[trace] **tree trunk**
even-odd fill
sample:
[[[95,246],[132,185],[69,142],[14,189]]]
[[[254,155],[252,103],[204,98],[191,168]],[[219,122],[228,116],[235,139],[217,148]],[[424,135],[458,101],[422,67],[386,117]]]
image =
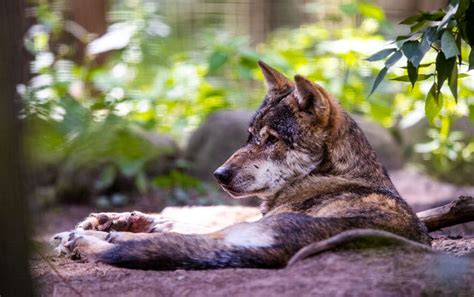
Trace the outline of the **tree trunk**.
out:
[[[1,201],[0,212],[0,224],[1,228],[0,237],[0,296],[34,296],[28,262],[29,238],[28,221],[29,217],[27,203],[23,187],[21,164],[24,159],[22,155],[21,140],[22,131],[18,118],[19,100],[16,90],[17,84],[24,82],[27,73],[26,54],[23,48],[23,35],[25,31],[25,0],[2,0],[0,4],[0,165],[0,197]]]
[[[82,27],[88,32],[97,36],[101,36],[107,31],[107,23],[106,18],[108,5],[106,0],[69,0],[68,11],[68,18]],[[76,39],[73,42],[77,45],[77,50],[75,58],[76,62],[82,64],[84,61],[86,44]],[[100,54],[95,58],[95,62],[100,65],[106,60],[106,54]]]

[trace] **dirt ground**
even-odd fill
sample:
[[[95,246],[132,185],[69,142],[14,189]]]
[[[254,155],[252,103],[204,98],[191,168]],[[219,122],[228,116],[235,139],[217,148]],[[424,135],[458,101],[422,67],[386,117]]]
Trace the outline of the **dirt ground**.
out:
[[[42,221],[38,223],[36,238],[40,244],[32,258],[32,271],[40,296],[248,296],[470,296],[474,296],[474,239],[471,235],[472,225],[454,228],[434,234],[433,251],[418,250],[405,247],[385,247],[374,249],[346,250],[342,249],[323,253],[297,263],[291,267],[278,270],[252,269],[231,269],[200,271],[185,271],[181,270],[165,272],[121,269],[86,260],[78,261],[55,257],[52,249],[46,243],[49,237],[56,232],[72,229],[77,222],[88,214],[97,210],[89,206],[68,206],[42,213]],[[474,195],[474,188],[460,188],[434,181],[422,175],[407,171],[398,171],[391,174],[399,191],[417,211],[447,202],[461,194]],[[257,219],[259,215],[255,208],[218,206],[209,208],[169,208],[164,211],[165,215],[181,220],[219,228],[240,221]],[[126,208],[148,211],[137,204]]]

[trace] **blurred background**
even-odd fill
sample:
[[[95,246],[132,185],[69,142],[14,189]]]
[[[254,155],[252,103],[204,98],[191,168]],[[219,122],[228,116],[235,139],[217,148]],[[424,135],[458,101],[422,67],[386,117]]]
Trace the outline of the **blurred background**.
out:
[[[76,216],[81,217],[91,211],[133,207],[145,211],[160,211],[164,206],[227,204],[238,203],[219,191],[212,179],[211,173],[245,141],[248,122],[266,92],[256,62],[259,58],[291,77],[299,73],[326,87],[358,121],[389,171],[401,193],[417,209],[454,199],[459,193],[474,194],[474,78],[467,76],[459,81],[459,101],[447,97],[439,122],[430,125],[425,119],[424,101],[432,82],[421,81],[412,89],[411,84],[388,79],[404,74],[403,64],[393,70],[374,94],[368,98],[374,79],[384,62],[369,63],[364,59],[387,46],[398,35],[406,33],[409,29],[398,22],[420,10],[435,10],[447,6],[447,1],[429,0],[370,1],[274,0],[43,0],[33,2],[26,12],[30,24],[24,40],[31,59],[29,83],[17,87],[24,100],[21,116],[26,124],[25,144],[28,158],[29,194],[36,208],[56,212],[75,212],[69,206],[86,205]]]

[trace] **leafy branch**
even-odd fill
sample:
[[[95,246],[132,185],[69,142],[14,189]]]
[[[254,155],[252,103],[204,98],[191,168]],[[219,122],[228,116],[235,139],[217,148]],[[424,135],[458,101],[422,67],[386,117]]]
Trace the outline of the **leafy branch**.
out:
[[[397,37],[394,42],[397,46],[384,49],[365,59],[371,62],[385,60],[385,64],[376,77],[369,96],[375,91],[391,67],[397,63],[404,55],[407,59],[406,74],[395,78],[393,80],[410,82],[413,88],[418,81],[433,78],[433,83],[426,97],[425,104],[425,113],[428,120],[432,123],[443,107],[443,95],[441,91],[443,84],[447,83],[452,94],[457,102],[458,98],[458,79],[468,75],[460,72],[464,64],[462,56],[462,45],[467,44],[470,48],[468,59],[468,71],[474,68],[474,0],[451,0],[445,9],[432,12],[421,12],[402,21],[401,24],[410,26],[410,34]],[[421,64],[422,60],[430,50],[437,52],[435,61]],[[431,66],[436,64],[431,73],[420,73],[420,69]]]

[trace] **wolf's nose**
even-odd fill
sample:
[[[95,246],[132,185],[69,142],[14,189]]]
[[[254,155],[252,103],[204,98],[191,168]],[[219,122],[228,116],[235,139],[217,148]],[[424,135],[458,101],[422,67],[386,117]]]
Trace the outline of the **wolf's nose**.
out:
[[[225,185],[229,184],[232,178],[232,171],[227,167],[219,167],[214,173],[215,178],[222,184]]]

